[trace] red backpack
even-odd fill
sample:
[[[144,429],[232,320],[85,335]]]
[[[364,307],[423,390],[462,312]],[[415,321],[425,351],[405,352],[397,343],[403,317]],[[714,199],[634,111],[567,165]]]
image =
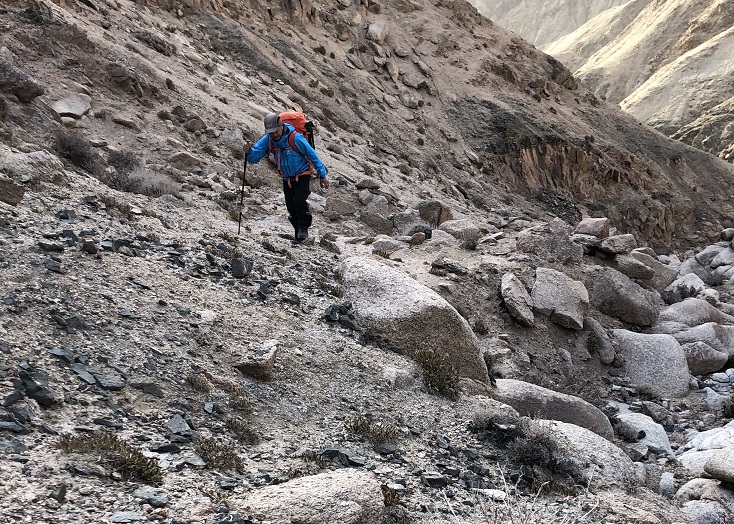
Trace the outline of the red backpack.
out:
[[[295,131],[305,137],[311,147],[315,149],[314,140],[314,126],[312,122],[307,120],[303,112],[289,111],[280,113],[279,116],[282,122],[292,125]],[[288,136],[288,141],[290,148],[295,151],[303,157],[309,165],[309,169],[303,173],[298,174],[295,178],[297,182],[301,175],[306,175],[310,176],[313,172],[313,165],[303,152],[298,149],[295,144],[295,135],[292,131]],[[276,164],[278,161],[279,156],[276,156],[276,149],[272,138],[268,143],[270,151],[276,159]],[[280,167],[277,163],[278,172],[280,172]]]
[[[312,122],[307,120],[303,112],[290,111],[288,112],[282,112],[279,116],[282,122],[289,124],[294,127],[295,131],[299,133],[305,137],[311,147],[315,149],[314,136],[314,126]]]

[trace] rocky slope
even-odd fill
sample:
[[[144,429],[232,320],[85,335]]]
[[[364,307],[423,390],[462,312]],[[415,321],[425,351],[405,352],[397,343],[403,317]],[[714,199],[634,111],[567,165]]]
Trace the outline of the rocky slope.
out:
[[[482,18],[466,2],[340,2],[169,4],[109,0],[102,2],[9,2],[0,11],[0,202],[0,271],[5,284],[0,322],[0,522],[405,522],[508,521],[531,517],[540,522],[726,522],[731,473],[720,455],[730,449],[732,322],[732,282],[731,165],[651,131],[580,87],[562,65]],[[263,112],[305,108],[318,125],[317,145],[335,185],[310,197],[316,217],[310,243],[292,245],[277,175],[267,162],[250,167],[240,196],[242,145],[261,134]]]

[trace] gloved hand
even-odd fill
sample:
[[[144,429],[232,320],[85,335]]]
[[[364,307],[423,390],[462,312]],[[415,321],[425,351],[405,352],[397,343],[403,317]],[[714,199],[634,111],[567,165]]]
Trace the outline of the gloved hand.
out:
[[[329,180],[327,178],[323,178],[321,179],[320,180],[320,184],[321,188],[326,189],[328,189],[330,184]]]
[[[246,158],[250,150],[253,146],[253,144],[249,142],[245,142],[244,146],[243,147],[243,156]]]

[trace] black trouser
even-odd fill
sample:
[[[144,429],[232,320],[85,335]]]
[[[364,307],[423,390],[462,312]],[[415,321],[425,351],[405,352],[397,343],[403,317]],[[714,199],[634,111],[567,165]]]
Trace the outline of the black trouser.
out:
[[[293,178],[290,179],[290,187],[287,179],[283,179],[283,190],[287,209],[289,214],[288,218],[296,231],[299,229],[308,229],[312,223],[312,218],[307,201],[307,199],[310,194],[310,177],[306,175],[299,177],[298,182]]]

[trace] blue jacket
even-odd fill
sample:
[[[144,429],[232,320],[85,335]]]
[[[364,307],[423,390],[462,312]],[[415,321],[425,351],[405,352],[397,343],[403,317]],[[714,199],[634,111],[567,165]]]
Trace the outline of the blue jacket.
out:
[[[291,178],[308,170],[309,166],[304,156],[313,164],[315,173],[323,180],[327,175],[327,170],[314,149],[309,145],[308,141],[289,124],[284,124],[288,133],[283,134],[279,140],[274,141],[276,165],[280,166],[281,174],[286,178]],[[247,162],[254,164],[258,162],[270,152],[269,143],[272,139],[266,134],[251,148],[246,158]],[[291,149],[288,139],[289,133],[295,133],[295,144],[300,153]]]

